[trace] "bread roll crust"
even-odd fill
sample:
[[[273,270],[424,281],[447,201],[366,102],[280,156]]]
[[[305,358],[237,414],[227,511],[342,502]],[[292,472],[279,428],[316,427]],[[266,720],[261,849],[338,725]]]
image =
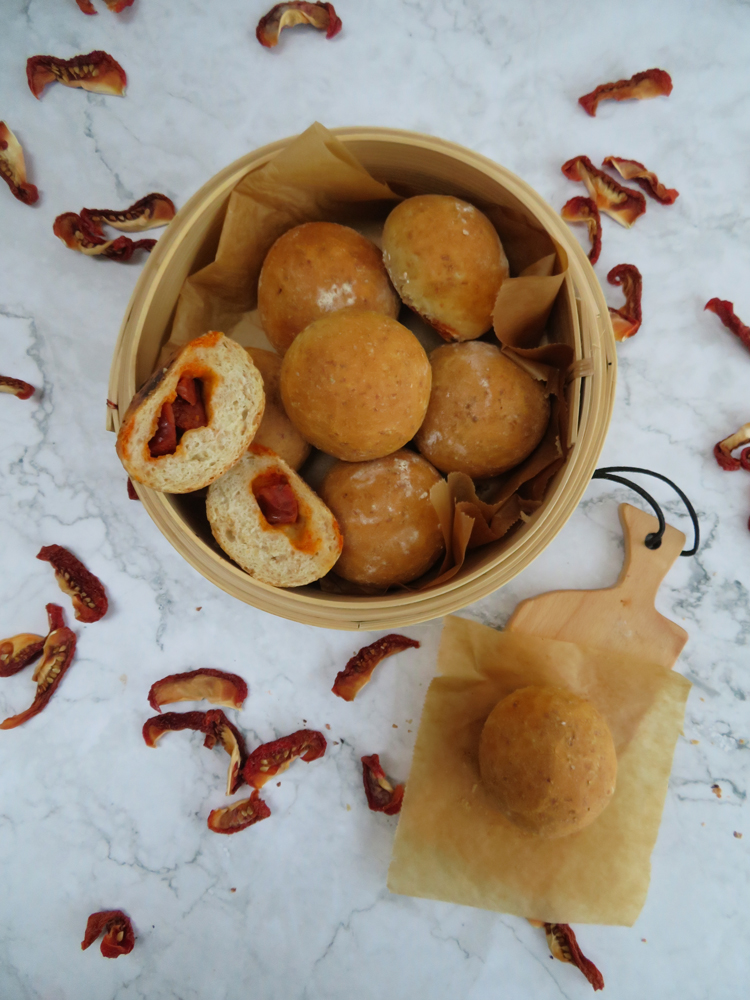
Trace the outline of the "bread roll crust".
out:
[[[497,704],[486,721],[480,739],[479,760],[482,782],[499,808],[513,823],[529,833],[548,838],[561,837],[581,830],[593,822],[610,801],[615,789],[617,760],[611,733],[605,719],[589,701],[564,689],[548,686],[530,686],[515,691]]]
[[[309,456],[311,448],[294,426],[285,411],[280,392],[280,375],[282,360],[279,356],[267,350],[248,346],[247,351],[262,376],[265,395],[265,408],[262,420],[253,440],[254,444],[264,446],[277,454],[295,470],[299,469]]]
[[[494,304],[502,283],[509,273],[508,263],[498,235],[489,219],[471,204],[455,197],[444,195],[420,195],[401,202],[388,216],[383,233],[383,251],[386,268],[397,291],[404,302],[437,330],[447,341],[463,341],[477,338],[491,328]]]
[[[495,346],[482,341],[441,346],[431,353],[432,387],[429,406],[423,423],[416,436],[416,443],[421,453],[442,472],[463,472],[474,479],[487,478],[501,473],[519,464],[535,449],[543,437],[549,421],[550,407],[543,385],[508,358]]]
[[[343,550],[334,570],[337,575],[356,584],[380,587],[408,583],[425,573],[444,551],[444,541],[437,513],[430,500],[429,491],[442,477],[424,458],[412,451],[400,450],[396,454],[362,463],[339,462],[329,470],[321,486],[320,495],[337,518],[344,538]]]
[[[205,487],[223,475],[241,456],[257,431],[263,415],[265,402],[262,378],[245,349],[222,333],[212,331],[186,344],[164,365],[157,369],[135,395],[124,415],[117,439],[116,451],[131,479],[156,490],[169,493],[186,493]],[[150,454],[149,442],[155,434],[163,404],[175,401],[178,382],[184,374],[201,380],[208,422],[205,426],[185,431],[173,452],[156,458]]]
[[[277,587],[293,587],[306,585],[324,576],[338,559],[343,543],[341,534],[333,514],[290,466],[267,448],[252,444],[237,464],[208,489],[206,511],[213,535],[220,546],[244,571],[259,581]],[[278,472],[286,476],[297,500],[299,512],[297,520],[294,524],[268,524],[253,493],[253,481],[267,472]]]
[[[283,360],[281,374],[281,393],[286,412],[303,437],[317,448],[344,461],[357,462],[383,457],[399,449],[413,437],[423,420],[430,397],[431,371],[427,355],[414,334],[390,317],[375,313],[346,310],[329,315],[311,324],[296,338]]]
[[[283,355],[297,335],[312,322],[331,312],[348,307],[377,312],[395,318],[398,314],[400,304],[384,267],[381,253],[376,246],[352,228],[331,222],[309,222],[291,229],[276,241],[264,260],[258,283],[258,306],[261,322],[268,338],[279,353]]]

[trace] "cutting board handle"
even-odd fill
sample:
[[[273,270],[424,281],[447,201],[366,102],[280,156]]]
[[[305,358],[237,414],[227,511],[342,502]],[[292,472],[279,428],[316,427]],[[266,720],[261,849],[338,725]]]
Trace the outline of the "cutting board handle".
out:
[[[645,543],[646,536],[658,529],[658,522],[655,517],[627,503],[623,503],[618,507],[625,541],[625,557],[623,567],[616,586],[620,589],[623,597],[652,606],[660,585],[682,550],[685,543],[685,535],[667,523],[661,546],[657,549],[649,549]]]

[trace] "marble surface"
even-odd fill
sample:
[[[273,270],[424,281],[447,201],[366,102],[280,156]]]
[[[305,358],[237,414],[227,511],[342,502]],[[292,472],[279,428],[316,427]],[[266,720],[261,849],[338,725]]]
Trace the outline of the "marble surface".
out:
[[[42,543],[72,548],[106,584],[112,609],[101,623],[80,626],[77,660],[44,714],[0,736],[0,995],[6,1000],[313,998],[578,998],[591,991],[576,969],[551,960],[542,933],[517,918],[388,894],[385,879],[396,820],[367,811],[358,757],[378,751],[390,775],[407,780],[423,696],[434,669],[441,622],[406,629],[423,647],[388,661],[353,705],[330,696],[332,677],[365,638],[288,623],[242,605],[211,586],[179,558],[127,492],[103,411],[112,346],[142,261],[120,265],[70,253],[51,233],[55,215],[87,205],[121,207],[157,189],[181,204],[214,173],[245,152],[319,121],[327,125],[373,124],[419,130],[463,143],[517,172],[557,209],[579,190],[562,176],[559,164],[575,154],[639,158],[681,193],[671,209],[653,204],[630,232],[605,219],[603,253],[596,271],[613,306],[622,298],[604,279],[613,264],[633,261],[644,274],[643,328],[621,346],[617,402],[600,464],[646,465],[676,479],[699,509],[704,541],[696,559],[679,559],[660,590],[657,607],[691,633],[677,667],[693,682],[683,738],[679,740],[645,908],[634,928],[578,927],[582,949],[603,969],[607,997],[720,998],[739,997],[750,970],[748,941],[750,542],[750,476],[721,472],[711,455],[713,444],[748,420],[749,353],[703,306],[713,295],[734,300],[740,317],[750,318],[750,189],[747,116],[750,4],[741,0],[634,0],[630,4],[493,0],[340,0],[344,31],[330,42],[308,28],[286,33],[276,51],[263,50],[253,36],[265,0],[138,0],[120,16],[94,0],[99,16],[85,17],[72,0],[4,0],[0,33],[0,113],[23,143],[40,202],[31,209],[0,190],[0,371],[32,382],[39,390],[28,403],[0,395],[0,634],[45,630],[44,603],[67,603],[36,553]],[[323,761],[295,766],[267,790],[272,818],[233,838],[215,836],[205,826],[207,811],[223,803],[224,756],[202,749],[198,735],[179,734],[150,751],[140,738],[149,684],[162,675],[203,664],[240,672],[251,692],[236,720],[253,744],[307,725],[322,728],[332,743]],[[554,588],[597,587],[613,583],[623,559],[616,503],[633,496],[609,484],[593,483],[565,529],[525,573],[462,614],[500,628],[520,599]],[[36,102],[24,82],[25,59],[38,52],[66,57],[99,48],[112,52],[130,76],[123,100],[52,86]],[[593,120],[575,102],[596,85],[653,66],[670,71],[675,89],[670,99],[603,105]],[[132,955],[112,962],[79,947],[88,913],[117,906],[131,913],[139,939]],[[0,718],[26,707],[34,692],[29,670],[0,683]],[[671,523],[688,528],[678,504],[657,487]]]

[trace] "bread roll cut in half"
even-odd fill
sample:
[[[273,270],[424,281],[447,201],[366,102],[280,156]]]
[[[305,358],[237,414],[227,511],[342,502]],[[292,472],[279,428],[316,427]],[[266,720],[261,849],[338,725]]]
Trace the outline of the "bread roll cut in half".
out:
[[[325,575],[338,559],[342,546],[342,538],[335,518],[326,506],[287,463],[268,449],[252,444],[240,461],[208,490],[206,510],[213,535],[220,546],[245,572],[261,582],[278,587],[304,586]]]
[[[280,354],[284,354],[298,333],[315,320],[331,312],[350,307],[377,312],[395,318],[398,314],[400,303],[391,285],[378,248],[352,228],[331,222],[310,222],[291,229],[276,241],[264,260],[258,283],[258,306],[261,322],[268,338]]]
[[[492,224],[485,215],[468,202],[447,195],[421,195],[403,201],[388,215],[383,232],[383,253],[385,265],[396,289],[404,302],[449,341],[463,341],[477,338],[491,328],[494,304],[502,282],[509,275],[508,263],[500,240]]]
[[[497,346],[483,342],[443,345],[431,353],[432,389],[426,417],[416,436],[416,443],[421,453],[442,472],[463,472],[474,479],[491,477],[516,466],[534,450],[543,437],[549,421],[550,407],[543,385],[504,355]]]
[[[286,412],[304,439],[323,451],[345,461],[364,461],[385,456],[399,449],[412,438],[422,423],[430,396],[431,372],[427,355],[414,334],[392,318],[373,312],[345,310],[331,314],[309,325],[294,341],[283,359],[281,375],[281,393]]]
[[[339,462],[329,470],[321,486],[321,497],[335,514],[344,537],[343,551],[334,569],[336,574],[357,584],[383,587],[410,582],[425,573],[444,552],[444,542],[437,513],[430,500],[430,489],[442,477],[424,458],[412,451],[401,450],[389,456],[362,463]]]
[[[310,454],[311,448],[298,432],[286,414],[280,394],[280,374],[282,359],[277,355],[261,348],[250,347],[246,349],[262,376],[265,395],[265,408],[262,420],[252,443],[264,446],[277,454],[295,470],[299,469]]]
[[[151,376],[134,397],[124,416],[117,438],[117,452],[129,476],[136,481],[161,492],[186,493],[205,487],[220,477],[240,458],[257,431],[264,412],[263,379],[245,349],[219,332],[210,332],[187,344]]]
[[[612,735],[605,719],[589,701],[564,689],[550,686],[530,686],[515,691],[499,702],[486,720],[480,739],[479,760],[482,782],[499,809],[516,825],[529,833],[548,838],[562,837],[579,831],[595,820],[610,801],[615,790],[617,761]]]

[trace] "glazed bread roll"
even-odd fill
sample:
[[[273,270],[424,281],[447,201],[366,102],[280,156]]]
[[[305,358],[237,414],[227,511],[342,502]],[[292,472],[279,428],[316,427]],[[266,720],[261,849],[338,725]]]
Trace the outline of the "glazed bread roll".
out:
[[[257,347],[247,347],[247,351],[262,376],[265,395],[265,409],[261,423],[252,443],[264,446],[277,454],[295,470],[299,469],[307,459],[311,450],[310,446],[302,437],[289,419],[283,406],[280,391],[281,357],[271,352]]]
[[[311,222],[296,227],[283,235],[275,242],[264,261],[258,283],[258,308],[263,328],[274,347],[283,355],[297,335],[313,321],[331,312],[350,307],[377,312],[395,318],[398,314],[400,304],[389,280],[378,248],[354,229],[331,222]]]
[[[253,438],[261,422],[264,410],[263,379],[245,349],[219,332],[209,332],[186,345],[152,375],[134,397],[124,416],[117,438],[117,453],[129,476],[134,480],[155,490],[170,493],[186,493],[205,487],[220,477],[238,460]]]
[[[483,342],[443,345],[431,353],[432,389],[426,417],[416,436],[416,443],[421,453],[442,472],[462,471],[474,479],[491,477],[516,466],[534,450],[544,435],[550,417],[550,407],[542,384],[504,355],[497,346]]]
[[[471,204],[448,195],[420,195],[401,202],[388,216],[383,233],[383,255],[386,268],[397,291],[404,302],[449,341],[463,341],[477,338],[491,328],[494,304],[502,282],[509,275],[508,262],[498,235],[489,219]]]
[[[364,461],[391,454],[409,441],[421,425],[430,396],[431,372],[426,353],[415,336],[395,320],[379,313],[344,310],[329,315],[311,324],[295,339],[283,360],[281,374],[281,395],[287,413],[302,437],[321,450],[344,461]]]
[[[319,494],[337,518],[344,538],[343,551],[334,569],[337,575],[357,584],[383,587],[410,582],[425,573],[444,551],[444,542],[437,513],[430,500],[429,490],[442,477],[425,459],[412,451],[402,450],[389,456],[362,463],[339,462],[328,471]]]
[[[604,718],[589,701],[564,689],[548,686],[530,686],[515,691],[497,704],[485,722],[480,739],[479,762],[482,781],[498,807],[513,823],[529,833],[548,838],[560,837],[579,831],[594,821],[611,800],[616,784],[617,761],[612,735]]]
[[[342,538],[336,520],[325,505],[288,464],[268,449],[252,444],[237,464],[208,490],[206,510],[213,535],[220,546],[244,571],[259,581],[278,587],[295,587],[310,583],[325,575],[338,559],[342,546]]]

